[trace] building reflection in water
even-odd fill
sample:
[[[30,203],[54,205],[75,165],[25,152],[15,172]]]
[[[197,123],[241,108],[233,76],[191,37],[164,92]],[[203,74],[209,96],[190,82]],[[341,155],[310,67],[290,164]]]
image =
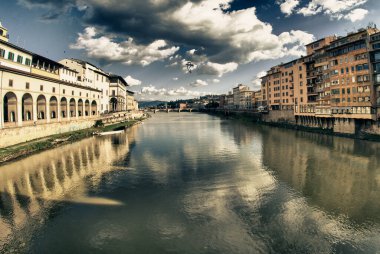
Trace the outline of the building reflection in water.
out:
[[[308,198],[311,202],[329,213],[342,214],[357,222],[370,219],[380,222],[380,202],[374,202],[380,199],[380,147],[379,143],[301,132],[297,132],[274,128],[262,128],[263,138],[263,163],[274,175],[280,181],[285,182]]]
[[[116,161],[125,159],[133,142],[137,126],[129,129],[127,134],[123,134],[105,137],[95,137],[37,154],[21,160],[0,167],[0,249],[4,249],[8,245],[24,244],[14,242],[21,233],[24,241],[33,235],[31,231],[35,229],[29,225],[41,225],[51,215],[52,209],[61,203],[81,203],[87,205],[123,205],[116,201],[98,197],[88,197],[89,187],[96,187],[104,174],[114,170],[127,169],[113,166]]]

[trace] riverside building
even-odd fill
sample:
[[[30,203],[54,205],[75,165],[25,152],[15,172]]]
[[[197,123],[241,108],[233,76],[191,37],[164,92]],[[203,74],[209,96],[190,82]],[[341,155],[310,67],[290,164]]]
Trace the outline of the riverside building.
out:
[[[65,130],[61,129],[57,132],[64,132],[70,130],[84,128],[84,126],[91,126],[91,122],[98,118],[103,114],[111,112],[110,108],[111,102],[109,94],[112,88],[110,84],[110,75],[94,65],[78,59],[64,59],[58,62],[52,60],[40,55],[36,54],[9,42],[8,30],[0,24],[0,129],[7,129],[25,127],[42,126],[47,124],[79,122],[71,126],[67,125]],[[130,109],[137,110],[138,105],[134,100],[132,92],[127,92],[127,83],[123,80],[122,85],[118,85],[118,93],[122,106],[115,111],[127,111],[127,97],[132,100]],[[43,136],[43,132],[38,134],[36,130],[28,128],[22,135],[30,136],[27,140]],[[55,134],[56,129],[47,127],[41,129],[46,135]],[[19,135],[17,134],[7,134],[3,131],[0,135]]]
[[[295,60],[288,63],[272,67],[262,79],[262,91],[263,103],[267,105],[269,110],[292,110],[296,120],[300,124],[315,127],[329,128],[334,127],[338,132],[354,133],[357,126],[371,125],[380,118],[380,91],[379,87],[380,81],[380,31],[375,27],[367,27],[342,37],[330,36],[307,45],[307,56]]]
[[[59,63],[24,49],[8,42],[8,31],[0,24],[0,76],[1,80],[0,99],[0,128],[18,127],[32,125],[66,121],[77,119],[96,117],[99,115],[100,96],[101,92],[98,88],[87,87],[75,81],[76,71],[66,67]]]

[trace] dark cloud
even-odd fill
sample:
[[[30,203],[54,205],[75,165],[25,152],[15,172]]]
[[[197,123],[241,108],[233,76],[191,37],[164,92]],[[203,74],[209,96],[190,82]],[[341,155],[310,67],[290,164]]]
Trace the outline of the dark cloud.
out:
[[[235,63],[239,64],[266,59],[271,59],[291,55],[298,55],[299,51],[291,50],[286,46],[287,40],[303,45],[304,41],[299,37],[287,38],[283,41],[280,36],[273,34],[271,25],[258,19],[255,9],[245,1],[219,0],[126,0],[122,1],[116,0],[101,1],[97,0],[71,0],[67,1],[49,0],[18,0],[23,4],[30,7],[38,7],[48,9],[52,11],[45,19],[53,19],[59,16],[57,10],[65,13],[72,8],[83,9],[85,13],[82,18],[85,25],[89,27],[96,27],[103,35],[116,40],[115,42],[126,40],[131,36],[137,45],[149,45],[156,40],[165,40],[168,44],[197,50],[198,54],[202,55],[204,61],[222,64]],[[91,48],[88,52],[94,52]],[[92,57],[97,57],[93,53]]]

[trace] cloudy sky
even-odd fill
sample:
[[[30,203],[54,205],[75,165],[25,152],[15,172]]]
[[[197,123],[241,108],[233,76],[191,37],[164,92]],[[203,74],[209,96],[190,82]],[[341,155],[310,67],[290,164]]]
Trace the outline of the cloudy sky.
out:
[[[197,97],[204,94],[217,94],[226,93],[239,83],[247,85],[254,89],[259,88],[259,78],[270,66],[288,61],[305,54],[304,45],[328,35],[342,35],[366,26],[371,22],[380,26],[380,0],[375,0],[2,0],[0,11],[0,20],[10,33],[10,42],[58,61],[66,57],[80,58],[91,62],[106,71],[124,76],[131,86],[130,90],[136,91],[140,100],[170,100]],[[193,70],[190,74],[185,66],[188,61],[194,64]]]

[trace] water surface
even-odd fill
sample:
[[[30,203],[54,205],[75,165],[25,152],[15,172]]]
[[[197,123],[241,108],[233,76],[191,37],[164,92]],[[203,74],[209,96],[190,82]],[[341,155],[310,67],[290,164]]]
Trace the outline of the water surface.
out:
[[[170,112],[156,114],[142,125],[134,126],[124,134],[91,138],[32,156],[22,160],[0,167],[0,252],[35,253],[373,253],[380,252],[380,144],[376,143],[238,123],[203,114]]]

